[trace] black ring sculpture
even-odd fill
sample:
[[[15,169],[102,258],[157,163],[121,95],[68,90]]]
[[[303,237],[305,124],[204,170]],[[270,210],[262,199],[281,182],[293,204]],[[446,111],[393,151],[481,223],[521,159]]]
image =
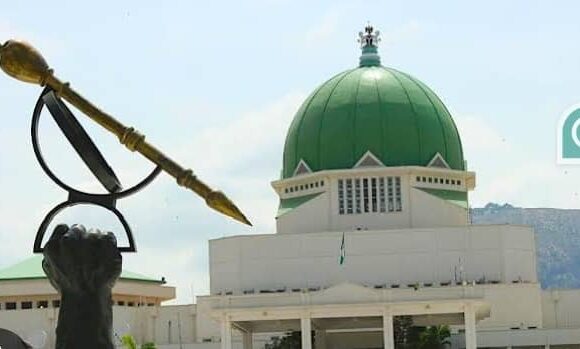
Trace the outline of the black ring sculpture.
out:
[[[119,252],[137,252],[131,228],[122,214],[116,207],[116,201],[133,194],[142,189],[153,181],[162,170],[159,166],[155,167],[150,174],[137,184],[129,189],[123,190],[118,178],[87,133],[69,109],[59,97],[55,91],[48,87],[42,91],[34,109],[31,125],[31,134],[33,149],[37,160],[43,170],[52,181],[68,192],[68,198],[50,211],[43,220],[36,234],[33,249],[33,253],[42,253],[44,249],[41,245],[48,226],[56,215],[65,208],[81,204],[95,205],[106,209],[114,214],[122,224],[128,239],[129,246],[119,247]],[[48,166],[42,155],[38,135],[38,124],[44,105],[46,105],[50,113],[65,136],[86,165],[109,193],[105,194],[96,194],[79,191],[66,184],[56,176]]]

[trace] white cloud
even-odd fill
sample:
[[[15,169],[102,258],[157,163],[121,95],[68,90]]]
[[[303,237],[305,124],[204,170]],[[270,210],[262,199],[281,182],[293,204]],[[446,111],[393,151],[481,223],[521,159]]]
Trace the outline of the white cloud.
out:
[[[318,45],[328,40],[331,36],[337,32],[338,27],[341,17],[341,13],[337,11],[331,11],[322,17],[319,22],[314,25],[306,32],[305,36],[305,40],[307,44],[313,46]]]
[[[543,153],[534,153],[523,147],[508,140],[502,135],[503,131],[492,125],[483,117],[470,114],[455,113],[455,118],[462,140],[465,155],[468,161],[469,170],[476,172],[477,180],[477,186],[470,196],[470,204],[474,207],[482,206],[489,202],[509,203],[524,207],[545,207],[580,208],[580,184],[576,180],[580,174],[580,168],[571,166],[565,167],[557,165],[555,157],[551,151]]]
[[[65,48],[61,40],[51,38],[45,31],[40,33],[20,28],[16,26],[12,23],[4,19],[0,19],[0,45],[11,39],[24,41],[29,43],[36,47],[45,57],[56,57],[57,55],[62,54]]]
[[[181,145],[180,158],[191,161],[187,163],[201,162],[197,159],[204,159],[197,170],[218,175],[228,169],[241,167],[249,167],[253,165],[247,162],[250,158],[259,157],[274,147],[280,150],[279,154],[281,163],[282,146],[288,126],[299,106],[306,96],[302,93],[290,93],[265,106],[260,107],[253,111],[244,113],[237,119],[227,124],[202,130],[191,140]]]
[[[404,24],[392,30],[384,31],[381,36],[384,43],[388,46],[396,44],[400,42],[408,41],[418,36],[422,32],[422,27],[420,23],[416,20],[410,20]]]
[[[502,150],[506,150],[511,147],[502,134],[486,122],[483,118],[472,115],[465,115],[457,115],[454,119],[457,125],[460,134],[463,141],[463,145],[466,149],[466,153],[470,154],[472,152],[476,153],[481,152],[486,152]]]

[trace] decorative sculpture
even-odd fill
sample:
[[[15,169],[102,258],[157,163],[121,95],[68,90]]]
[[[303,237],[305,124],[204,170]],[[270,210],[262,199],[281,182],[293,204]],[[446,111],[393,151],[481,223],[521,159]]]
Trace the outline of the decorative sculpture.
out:
[[[44,251],[44,258],[42,266],[51,283],[61,293],[61,304],[56,332],[57,336],[56,349],[74,349],[78,348],[95,349],[113,349],[112,335],[112,299],[111,290],[121,272],[122,266],[122,257],[117,247],[116,239],[112,233],[87,232],[83,226],[58,225],[46,245]]]
[[[362,48],[373,46],[377,46],[380,41],[380,31],[378,30],[375,31],[373,26],[369,24],[365,27],[365,33],[361,32],[359,32],[359,37],[358,41],[361,45],[361,49]]]
[[[0,46],[0,68],[9,75],[19,80],[46,86],[40,96],[33,113],[31,132],[34,151],[37,159],[43,170],[55,183],[68,192],[68,199],[51,210],[41,224],[35,239],[33,252],[44,253],[43,268],[49,280],[61,295],[56,344],[56,349],[113,349],[112,336],[112,288],[121,272],[122,266],[121,252],[136,252],[132,231],[125,219],[115,206],[117,200],[132,194],[149,184],[162,170],[174,177],[179,185],[186,187],[205,199],[208,206],[243,223],[251,225],[247,218],[222,192],[213,190],[195,176],[191,170],[185,169],[146,141],[144,136],[131,127],[127,127],[95,106],[55,76],[40,53],[26,43],[11,40]],[[66,184],[53,173],[42,156],[37,131],[40,115],[45,106],[77,153],[108,193],[104,194],[90,194],[75,189]],[[157,166],[147,177],[134,187],[124,190],[114,172],[84,129],[62,100],[67,101],[100,125],[117,136],[129,150],[139,152]],[[77,225],[72,226],[58,225],[43,249],[42,245],[44,235],[54,216],[63,209],[78,204],[93,204],[109,210],[117,216],[124,228],[130,245],[118,248],[115,236],[111,233],[87,232],[83,226]]]
[[[100,125],[117,136],[122,144],[132,151],[137,151],[176,179],[178,184],[187,188],[204,198],[208,206],[243,223],[252,225],[245,216],[222,192],[213,190],[195,176],[191,170],[182,167],[146,141],[145,136],[136,131],[133,127],[127,127],[113,117],[102,111],[71,88],[69,83],[63,82],[53,75],[53,71],[39,52],[31,46],[19,41],[9,40],[0,47],[0,68],[9,75],[24,82],[34,83],[52,88],[56,94],[76,107]]]

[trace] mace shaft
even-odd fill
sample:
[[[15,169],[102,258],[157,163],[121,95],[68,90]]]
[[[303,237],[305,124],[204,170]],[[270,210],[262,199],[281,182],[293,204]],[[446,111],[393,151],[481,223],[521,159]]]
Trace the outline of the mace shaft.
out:
[[[63,82],[54,76],[51,70],[44,80],[40,82],[41,86],[47,85],[57,92],[58,96],[69,102],[94,121],[117,136],[121,144],[125,145],[129,150],[138,152],[151,161],[159,166],[167,173],[176,179],[178,184],[187,187],[205,199],[213,191],[208,186],[192,174],[191,170],[185,169],[173,160],[145,140],[145,136],[140,133],[132,127],[128,127],[123,124],[112,116],[103,111],[86,99],[72,88],[69,83]]]
[[[125,126],[119,121],[96,106],[73,89],[68,82],[63,82],[55,76],[43,57],[37,50],[28,44],[18,41],[10,40],[0,47],[0,67],[9,75],[23,82],[34,83],[44,86],[48,86],[57,92],[59,97],[67,101],[97,123],[115,135],[129,150],[138,152],[151,161],[162,168],[165,172],[175,178],[178,184],[191,190],[206,200],[207,205],[213,209],[243,223],[252,225],[241,211],[222,192],[213,190],[194,175],[192,170],[183,167],[145,140],[145,136],[141,134],[133,128]]]

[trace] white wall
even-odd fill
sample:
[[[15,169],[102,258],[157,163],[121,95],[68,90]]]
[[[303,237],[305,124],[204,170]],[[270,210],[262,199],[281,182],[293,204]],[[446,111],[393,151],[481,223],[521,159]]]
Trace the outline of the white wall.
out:
[[[498,285],[481,285],[484,289],[484,297],[491,305],[491,312],[490,317],[482,320],[477,323],[478,329],[485,330],[508,330],[513,327],[526,329],[530,327],[534,327],[541,328],[543,319],[541,303],[542,295],[542,291],[539,284],[502,284]]]
[[[410,226],[414,228],[419,228],[445,226],[465,226],[468,222],[468,210],[464,208],[448,202],[418,189],[411,187],[410,190],[411,216],[410,218],[411,222]]]
[[[276,218],[277,231],[282,234],[287,233],[303,233],[315,231],[323,231],[328,230],[330,223],[330,216],[328,208],[330,204],[330,196],[329,192],[325,192],[298,207]]]
[[[53,348],[55,341],[55,331],[58,312],[58,309],[47,308],[47,309],[10,310],[0,311],[0,327],[11,331],[17,334],[22,338],[26,340],[32,335],[43,331],[47,334],[46,347],[49,348]]]
[[[468,210],[413,188],[422,187],[431,189],[454,190],[465,192],[473,189],[475,181],[475,174],[471,172],[449,170],[437,168],[415,167],[403,167],[360,168],[348,170],[335,170],[323,171],[273,182],[272,184],[281,199],[293,198],[323,192],[323,194],[277,218],[277,233],[282,234],[319,232],[321,231],[366,230],[393,229],[427,227],[459,226],[468,224]],[[338,179],[343,178],[375,178],[388,176],[401,177],[402,212],[398,212],[347,214],[339,215],[339,206]],[[423,177],[451,178],[463,180],[461,185],[450,185],[435,183],[416,182],[416,176]],[[308,184],[308,189],[290,193],[285,191],[289,187],[294,187]],[[309,183],[324,181],[325,187],[309,188]]]
[[[240,236],[211,240],[209,244],[210,252],[210,293],[229,292],[240,295],[245,290],[253,289],[257,292],[262,289],[324,287],[347,281],[370,286],[386,284],[435,283],[453,281],[454,275],[463,276],[464,280],[473,281],[485,277],[487,281],[493,280],[510,283],[515,280],[537,283],[534,235],[530,227],[503,225],[479,225],[473,226],[424,229],[410,229],[379,231],[357,231],[345,233],[346,259],[344,265],[339,265],[340,244],[343,234],[339,232],[300,234],[283,234]]]
[[[138,343],[153,342],[160,344],[178,344],[180,333],[182,343],[194,343],[196,334],[196,305],[181,305],[179,306],[146,307],[113,306],[113,330],[119,336],[130,334],[134,336]],[[11,330],[25,339],[35,332],[44,331],[48,335],[46,348],[53,348],[55,343],[55,330],[58,319],[58,309],[53,308],[45,309],[7,310],[0,311],[0,328]],[[211,325],[217,328],[217,324],[213,323]],[[172,325],[168,326],[170,320]]]
[[[549,328],[580,328],[580,289],[555,289],[542,292],[542,303],[544,327]]]

